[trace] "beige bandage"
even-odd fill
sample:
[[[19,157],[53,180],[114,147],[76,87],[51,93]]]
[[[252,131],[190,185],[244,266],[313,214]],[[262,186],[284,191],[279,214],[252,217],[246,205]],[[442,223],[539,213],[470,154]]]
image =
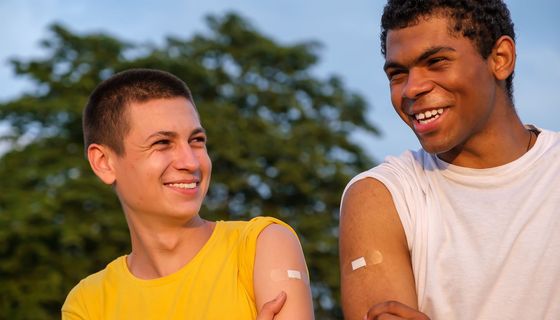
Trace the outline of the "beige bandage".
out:
[[[382,253],[378,250],[374,250],[369,256],[370,263],[373,265],[381,264],[383,261],[383,257]]]
[[[271,271],[270,275],[272,280],[276,282],[281,281],[291,281],[295,280],[298,281],[302,281],[306,283],[309,283],[309,278],[308,280],[307,272],[293,269],[275,269]]]
[[[372,266],[377,265],[383,262],[383,257],[382,253],[378,250],[374,250],[369,252],[365,255],[357,258],[351,261],[350,266],[346,267],[346,273],[355,271],[359,270],[368,266]]]

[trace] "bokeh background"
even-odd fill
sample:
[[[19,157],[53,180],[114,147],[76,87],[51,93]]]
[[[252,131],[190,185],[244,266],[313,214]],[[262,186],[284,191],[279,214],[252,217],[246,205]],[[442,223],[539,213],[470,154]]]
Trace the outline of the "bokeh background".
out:
[[[177,73],[191,85],[203,117],[210,129],[210,149],[214,162],[214,185],[203,214],[216,219],[247,218],[259,214],[275,215],[292,224],[301,235],[312,275],[318,319],[340,319],[336,251],[338,201],[346,180],[388,155],[419,147],[412,133],[399,121],[390,104],[387,81],[382,71],[383,60],[379,51],[379,21],[384,1],[298,1],[216,0],[194,1],[166,0],[162,1],[0,0],[0,136],[0,218],[0,319],[55,319],[66,292],[79,278],[103,267],[111,259],[126,252],[129,240],[115,197],[90,174],[80,151],[79,112],[92,86],[109,73],[133,66],[159,67]],[[516,108],[525,122],[556,131],[560,130],[557,88],[560,77],[560,18],[560,2],[553,0],[507,0],[517,32],[518,59],[514,83]],[[67,68],[87,65],[78,75]],[[220,58],[229,61],[220,69]]]

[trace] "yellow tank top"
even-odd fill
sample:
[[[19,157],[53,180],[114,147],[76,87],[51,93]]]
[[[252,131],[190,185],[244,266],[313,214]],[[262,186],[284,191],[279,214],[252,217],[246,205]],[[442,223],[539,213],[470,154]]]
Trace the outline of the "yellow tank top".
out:
[[[161,278],[146,280],[138,279],[129,272],[126,262],[126,256],[122,256],[109,263],[105,269],[86,278],[73,288],[62,308],[62,319],[76,319],[236,319],[256,319],[256,310],[253,283],[253,270],[257,236],[268,225],[274,223],[281,224],[291,228],[279,220],[268,217],[259,217],[247,222],[241,221],[218,221],[210,238],[193,259],[177,272]]]

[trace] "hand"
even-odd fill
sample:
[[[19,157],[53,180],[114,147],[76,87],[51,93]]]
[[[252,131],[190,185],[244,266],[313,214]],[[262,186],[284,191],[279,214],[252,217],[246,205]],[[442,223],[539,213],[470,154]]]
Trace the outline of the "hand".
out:
[[[431,320],[428,316],[421,312],[406,305],[396,301],[387,301],[375,305],[369,309],[368,313],[364,316],[363,320],[388,320],[392,319],[396,320],[398,319],[421,320]]]
[[[257,320],[272,320],[276,314],[280,312],[285,302],[287,297],[286,293],[283,290],[276,298],[272,300],[265,303],[261,309],[257,316]]]

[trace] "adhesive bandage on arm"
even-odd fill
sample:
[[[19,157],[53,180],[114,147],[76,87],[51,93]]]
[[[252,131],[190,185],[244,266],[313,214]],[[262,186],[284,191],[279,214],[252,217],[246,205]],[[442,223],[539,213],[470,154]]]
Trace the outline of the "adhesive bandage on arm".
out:
[[[374,250],[369,252],[362,256],[356,258],[351,261],[350,265],[345,268],[348,272],[353,272],[365,268],[369,266],[374,266],[379,264],[383,262],[383,257],[382,253],[378,250]]]
[[[309,278],[306,271],[299,270],[293,269],[272,269],[270,275],[272,280],[276,282],[281,281],[302,281],[307,284],[309,283]]]
[[[352,270],[355,271],[355,270],[366,266],[366,262],[364,257],[359,257],[361,258],[356,259],[351,262]]]
[[[287,272],[288,278],[293,279],[302,279],[301,272],[296,270],[292,270],[288,269]]]

